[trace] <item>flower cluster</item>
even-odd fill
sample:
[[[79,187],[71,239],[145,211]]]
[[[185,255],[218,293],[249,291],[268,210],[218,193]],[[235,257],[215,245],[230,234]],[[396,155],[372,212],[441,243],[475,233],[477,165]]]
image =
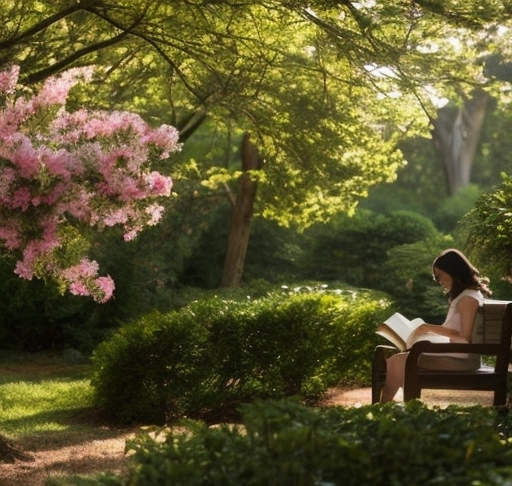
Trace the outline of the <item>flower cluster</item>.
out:
[[[167,158],[173,152],[179,150],[179,134],[175,128],[165,125],[154,129],[134,113],[79,110],[71,113],[66,110],[66,100],[70,89],[82,78],[88,78],[92,73],[87,69],[74,69],[47,80],[39,92],[31,97],[15,96],[19,70],[15,65],[10,70],[0,73],[0,94],[5,101],[0,111],[0,241],[8,250],[18,252],[20,257],[15,270],[19,276],[27,279],[48,275],[57,279],[75,295],[90,295],[100,303],[111,298],[114,287],[111,277],[98,277],[98,265],[79,256],[72,266],[63,266],[56,255],[65,242],[62,229],[77,222],[100,229],[117,225],[123,227],[125,240],[131,240],[147,225],[155,225],[160,219],[164,208],[157,202],[159,197],[167,197],[171,195],[172,179],[152,170],[149,163],[157,158]]]

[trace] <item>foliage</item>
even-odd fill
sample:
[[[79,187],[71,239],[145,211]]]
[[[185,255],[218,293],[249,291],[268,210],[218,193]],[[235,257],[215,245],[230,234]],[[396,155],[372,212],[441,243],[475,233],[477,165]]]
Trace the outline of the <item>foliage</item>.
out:
[[[512,270],[512,176],[503,174],[501,184],[490,191],[481,195],[476,202],[475,206],[463,220],[461,224],[467,239],[468,251],[477,263],[486,269],[486,273],[496,285],[501,285],[505,295],[511,291]]]
[[[310,277],[325,280],[339,279],[353,285],[377,289],[382,288],[387,277],[381,267],[388,259],[388,251],[395,247],[434,237],[437,232],[431,221],[418,214],[408,211],[395,211],[388,214],[381,214],[367,210],[359,210],[352,218],[340,214],[332,224],[318,225],[305,234],[312,242],[305,253],[305,265]]]
[[[440,205],[433,217],[433,221],[438,229],[445,234],[453,232],[456,228],[459,221],[471,210],[482,191],[476,185],[472,184],[464,188],[459,189],[453,196],[444,200]]]
[[[463,408],[430,409],[418,402],[410,402],[405,405],[386,405],[345,408],[312,409],[290,401],[277,401],[242,406],[242,424],[209,427],[197,422],[186,422],[176,429],[143,432],[128,444],[131,464],[127,474],[114,480],[110,475],[98,484],[122,486],[154,486],[162,484],[238,486],[243,483],[256,486],[307,485],[434,485],[438,484],[463,485],[472,484],[499,485],[508,484],[512,477],[510,462],[512,458],[511,442],[496,430],[510,434],[510,421],[488,408]]]
[[[156,121],[167,120],[179,129],[183,141],[188,141],[207,121],[216,139],[195,156],[203,181],[217,194],[226,195],[226,188],[236,184],[240,163],[239,141],[243,133],[250,132],[265,164],[261,173],[255,175],[260,182],[258,212],[283,224],[297,223],[306,225],[339,209],[351,210],[370,185],[390,178],[402,160],[392,133],[383,132],[393,105],[385,102],[382,107],[366,103],[369,96],[378,105],[373,82],[361,83],[362,66],[352,66],[354,59],[341,57],[303,14],[304,6],[298,10],[280,2],[235,4],[229,2],[201,5],[154,1],[147,10],[135,2],[125,1],[122,9],[106,5],[60,6],[52,2],[38,2],[39,9],[11,9],[3,14],[10,35],[2,46],[5,57],[20,58],[26,41],[18,32],[33,32],[30,54],[22,59],[27,82],[38,81],[63,65],[88,62],[105,68],[76,98],[76,104],[91,98],[97,106],[110,107],[112,103]],[[61,60],[54,63],[44,62],[50,52]],[[283,184],[291,185],[284,193]]]
[[[412,137],[401,142],[400,147],[408,163],[398,171],[396,181],[390,184],[378,184],[370,190],[368,198],[361,201],[360,207],[382,213],[388,213],[398,210],[409,210],[420,214],[432,220],[439,231],[446,233],[453,231],[459,219],[471,209],[482,187],[486,187],[487,179],[479,171],[472,174],[473,184],[459,191],[454,196],[447,196],[444,187],[443,172],[439,156],[435,151],[434,142],[423,137]],[[488,160],[485,166],[490,171],[493,163]],[[496,145],[489,140],[486,142],[491,146]],[[479,167],[483,170],[481,161]]]
[[[36,95],[29,97],[15,92],[19,69],[15,66],[0,74],[0,90],[4,103],[0,116],[0,179],[2,187],[0,201],[0,238],[5,248],[19,256],[15,271],[21,278],[50,277],[76,295],[91,295],[99,302],[105,302],[112,296],[114,284],[110,277],[97,277],[98,263],[85,258],[86,249],[80,239],[79,224],[102,230],[106,227],[122,226],[125,240],[131,240],[147,225],[155,225],[160,218],[163,207],[154,201],[159,196],[170,196],[172,180],[151,169],[151,159],[164,158],[179,148],[177,130],[164,124],[157,129],[150,128],[139,116],[130,113],[78,110],[72,113],[64,109],[68,93],[81,77],[89,78],[88,70],[75,70],[47,80]]]
[[[370,355],[377,341],[375,326],[387,313],[387,303],[352,293],[346,294],[324,289],[299,289],[289,292],[282,292],[257,300],[236,301],[217,298],[192,303],[180,310],[164,314],[155,312],[123,327],[95,350],[93,357],[94,374],[93,379],[97,406],[120,422],[141,421],[157,423],[182,417],[210,417],[215,414],[232,412],[235,406],[242,402],[299,395],[306,399],[317,399],[327,388],[341,382],[367,382],[370,375]]]
[[[255,217],[251,229],[251,236],[247,251],[244,269],[243,283],[251,285],[254,280],[265,280],[271,284],[296,280],[300,281],[305,276],[301,267],[303,248],[303,236],[293,228],[282,228],[276,222],[267,220],[261,217]],[[196,247],[192,249],[183,271],[179,276],[181,284],[197,286],[203,288],[215,288],[220,285],[226,250],[227,230],[225,223],[227,219],[227,212],[225,207],[220,207],[214,215],[208,227],[203,230]]]
[[[438,235],[437,236],[414,243],[398,246],[389,250],[387,260],[382,267],[382,272],[386,278],[382,280],[380,288],[388,294],[400,312],[412,318],[419,316],[427,322],[442,323],[446,315],[448,302],[441,288],[434,283],[432,276],[432,263],[436,256],[443,250],[454,246],[452,237]]]

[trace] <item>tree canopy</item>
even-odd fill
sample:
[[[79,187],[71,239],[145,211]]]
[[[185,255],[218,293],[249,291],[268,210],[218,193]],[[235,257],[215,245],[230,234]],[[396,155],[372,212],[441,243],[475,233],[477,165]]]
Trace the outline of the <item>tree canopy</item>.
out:
[[[185,156],[201,130],[214,130],[223,142],[214,150],[205,149],[191,160],[165,168],[173,176],[178,197],[190,189],[193,195],[205,190],[223,195],[236,206],[234,190],[241,173],[241,139],[249,139],[257,152],[258,166],[245,174],[259,185],[253,211],[282,224],[306,227],[339,211],[351,212],[373,184],[392,180],[404,159],[396,144],[407,132],[425,132],[437,109],[439,98],[469,93],[477,86],[486,86],[490,83],[480,56],[496,54],[496,41],[511,17],[511,8],[506,1],[480,1],[465,5],[455,1],[421,1],[405,3],[395,0],[355,2],[348,1],[172,2],[159,0],[108,2],[101,0],[10,2],[0,14],[4,29],[0,36],[0,63],[17,62],[21,65],[21,78],[26,85],[36,84],[53,74],[78,65],[96,65],[96,77],[72,100],[77,108],[85,103],[104,108],[113,106],[136,111],[155,124],[165,122],[178,128]]]
[[[430,102],[424,90],[432,83],[445,89],[477,84],[482,67],[468,60],[468,51],[461,52],[460,40],[493,23],[508,21],[511,14],[507,2],[487,1],[461,6],[459,2],[304,2],[168,2],[160,0],[109,2],[95,0],[76,2],[13,2],[0,14],[5,27],[0,44],[1,60],[20,60],[23,81],[30,84],[76,64],[95,64],[101,67],[88,98],[94,103],[130,105],[151,119],[170,123],[179,129],[183,140],[187,140],[207,116],[213,119],[219,128],[237,138],[249,131],[266,162],[259,176],[259,212],[284,222],[297,221],[306,226],[314,213],[316,219],[337,209],[350,209],[372,184],[390,178],[401,163],[389,127],[397,122],[399,104],[393,96],[398,90],[418,96],[425,107]],[[216,159],[213,180],[225,183],[239,176],[235,169]],[[401,127],[415,123],[412,117],[401,120]]]

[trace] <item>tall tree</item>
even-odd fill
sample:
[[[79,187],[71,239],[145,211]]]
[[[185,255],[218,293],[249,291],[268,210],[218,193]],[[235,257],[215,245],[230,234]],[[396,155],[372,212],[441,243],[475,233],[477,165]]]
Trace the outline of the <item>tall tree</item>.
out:
[[[482,89],[477,89],[469,98],[465,98],[462,105],[454,110],[447,107],[437,110],[437,116],[433,121],[432,138],[437,148],[442,155],[443,169],[445,176],[447,194],[452,196],[460,189],[469,185],[471,181],[471,170],[479,142],[484,120],[490,100],[490,95]]]
[[[407,4],[394,0],[379,2],[282,2],[276,1],[191,3],[148,0],[142,3],[128,0],[113,5],[100,0],[75,2],[37,2],[38,8],[32,10],[30,2],[14,3],[2,14],[6,28],[0,46],[3,59],[20,60],[27,82],[36,82],[51,73],[80,63],[95,63],[105,67],[100,81],[105,89],[104,103],[136,102],[139,109],[177,127],[186,142],[208,117],[239,137],[249,132],[262,160],[262,168],[249,174],[259,182],[254,212],[276,219],[282,224],[297,224],[303,227],[338,210],[352,210],[371,184],[389,179],[401,162],[394,146],[398,134],[388,128],[397,121],[399,101],[391,102],[393,92],[418,93],[430,85],[461,86],[469,80],[474,83],[479,71],[448,40],[460,28],[473,31],[498,18],[504,22],[511,16],[506,2],[487,1],[483,16],[480,4],[461,7],[458,2],[414,2]],[[221,189],[237,183],[240,171],[214,160],[213,166],[203,168]],[[385,67],[393,75],[382,78]],[[378,103],[378,93],[389,98]],[[94,86],[96,94],[101,93],[102,86]],[[429,49],[435,41],[438,50]],[[143,68],[136,74],[135,65]]]

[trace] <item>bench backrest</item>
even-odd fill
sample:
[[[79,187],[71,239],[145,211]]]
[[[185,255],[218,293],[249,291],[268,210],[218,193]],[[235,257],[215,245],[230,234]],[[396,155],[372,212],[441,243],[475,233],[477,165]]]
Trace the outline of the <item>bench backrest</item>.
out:
[[[488,299],[485,299],[483,306],[478,311],[474,326],[472,342],[476,343],[493,344],[506,343],[510,344],[512,328],[511,316],[505,316],[507,305],[512,303],[512,302]],[[507,317],[506,322],[504,317]]]

